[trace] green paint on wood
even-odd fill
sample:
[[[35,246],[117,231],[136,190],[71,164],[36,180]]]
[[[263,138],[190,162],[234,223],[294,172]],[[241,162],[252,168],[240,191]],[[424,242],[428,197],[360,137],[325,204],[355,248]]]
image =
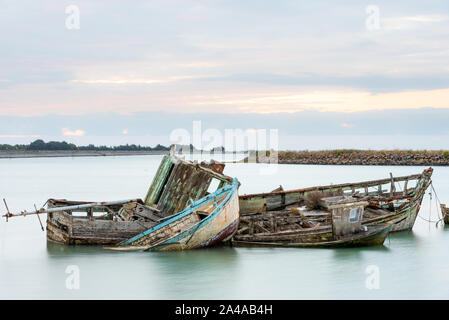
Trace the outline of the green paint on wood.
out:
[[[145,198],[145,204],[151,206],[157,204],[162,193],[165,184],[170,175],[172,169],[174,165],[170,157],[165,155],[162,160],[154,178]]]

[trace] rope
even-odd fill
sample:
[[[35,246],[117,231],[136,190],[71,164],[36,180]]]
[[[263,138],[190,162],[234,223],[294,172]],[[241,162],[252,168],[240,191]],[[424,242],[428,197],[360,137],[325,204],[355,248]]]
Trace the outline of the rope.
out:
[[[432,182],[431,184],[432,190],[435,195],[435,203],[437,207],[437,211],[439,207],[440,209],[439,213],[441,213],[441,218],[436,222],[437,227],[439,222],[443,222],[444,225],[444,215],[441,209],[441,203]],[[439,216],[440,218],[440,215]]]
[[[443,222],[444,225],[444,218],[442,214],[441,212],[441,217],[440,219],[440,214],[438,216],[439,219],[437,220],[430,220],[432,204],[432,190],[435,195],[435,200],[437,208],[437,213],[440,213],[441,211],[441,208],[439,212],[438,209],[438,204],[442,205],[439,199],[435,189],[433,185],[433,183],[432,181],[430,185],[432,189],[430,193],[429,192],[430,198],[430,204],[429,219],[424,218],[418,214],[418,217],[423,220],[430,223],[436,223],[436,227],[441,222]]]
[[[420,216],[419,214],[418,217],[427,222],[432,223],[438,223],[443,219],[435,220],[429,220]]]

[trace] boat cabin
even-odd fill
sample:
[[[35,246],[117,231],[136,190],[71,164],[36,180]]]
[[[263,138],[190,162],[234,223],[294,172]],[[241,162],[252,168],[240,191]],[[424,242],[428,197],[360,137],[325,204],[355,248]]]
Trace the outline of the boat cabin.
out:
[[[233,178],[223,175],[224,164],[213,160],[209,162],[195,162],[187,161],[172,155],[166,155],[162,160],[143,203],[147,206],[154,208],[165,216],[170,215],[183,210],[191,203],[204,197],[222,187],[232,183]]]
[[[345,236],[357,233],[362,230],[362,221],[364,209],[369,203],[366,201],[358,201],[355,198],[346,196],[337,196],[333,197],[328,197],[321,200],[322,207],[331,213],[332,223],[332,231],[335,237]]]

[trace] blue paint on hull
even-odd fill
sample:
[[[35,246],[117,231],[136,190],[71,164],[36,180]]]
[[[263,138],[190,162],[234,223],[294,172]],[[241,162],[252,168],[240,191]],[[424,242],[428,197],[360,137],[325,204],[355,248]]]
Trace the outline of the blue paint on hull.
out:
[[[134,242],[164,227],[176,222],[189,214],[193,214],[195,210],[208,203],[216,200],[226,194],[226,198],[216,207],[212,213],[202,220],[196,225],[180,234],[168,239],[163,243],[153,247],[148,248],[147,250],[152,250],[157,247],[158,248],[164,247],[171,244],[179,243],[179,241],[185,238],[192,237],[196,232],[210,223],[219,215],[223,208],[230,200],[235,193],[236,193],[239,186],[238,180],[235,177],[231,185],[224,186],[213,193],[193,203],[180,213],[170,216],[167,220],[131,238],[121,242],[119,245],[122,246],[130,245]],[[230,224],[233,225],[235,221]]]

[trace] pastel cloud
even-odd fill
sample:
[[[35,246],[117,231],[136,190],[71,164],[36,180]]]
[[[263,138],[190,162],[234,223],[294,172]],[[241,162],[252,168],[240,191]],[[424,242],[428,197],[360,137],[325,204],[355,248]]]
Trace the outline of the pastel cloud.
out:
[[[41,136],[39,135],[29,135],[11,134],[0,134],[0,138],[8,138],[6,139],[14,138],[12,139],[19,138],[21,139],[26,138],[38,138]]]
[[[104,79],[74,80],[70,81],[76,83],[93,84],[115,84],[119,85],[140,84],[155,84],[166,83],[181,80],[189,79],[198,78],[197,76],[175,76],[173,77],[168,77],[164,79],[159,79],[137,78],[116,78]]]
[[[8,50],[3,53],[0,63],[0,115],[82,115],[96,113],[129,114],[144,111],[163,111],[173,113],[291,113],[303,110],[350,112],[369,110],[431,107],[448,108],[449,68],[449,46],[448,29],[447,0],[407,1],[399,5],[386,0],[375,2],[380,10],[381,30],[372,32],[365,28],[366,6],[353,2],[337,5],[330,1],[315,3],[291,1],[264,2],[262,6],[256,1],[208,1],[200,4],[196,1],[134,1],[123,5],[122,1],[95,2],[83,0],[76,1],[81,13],[81,30],[67,31],[64,25],[64,6],[49,2],[43,7],[36,2],[26,0],[19,3],[7,2],[0,13],[0,29],[12,31],[2,35],[2,43]],[[66,130],[74,136],[84,135],[82,130]]]
[[[300,93],[296,92],[290,92],[250,95],[237,95],[216,97],[195,102],[195,104],[205,105],[209,106],[214,105],[227,105],[227,110],[232,109],[243,112],[254,113],[271,113],[286,112],[291,113],[306,110],[349,112],[392,109],[414,109],[431,106],[434,108],[449,108],[449,89],[441,89],[443,90],[411,91],[377,94],[371,94],[371,92],[350,90],[304,90]]]
[[[63,135],[66,136],[84,136],[86,131],[78,129],[73,131],[67,128],[63,128],[62,131]]]
[[[436,14],[434,15],[426,15],[408,16],[387,18],[383,20],[383,27],[386,31],[390,31],[407,30],[419,28],[423,24],[434,23],[438,23],[446,21],[449,19],[448,16],[440,15]]]

